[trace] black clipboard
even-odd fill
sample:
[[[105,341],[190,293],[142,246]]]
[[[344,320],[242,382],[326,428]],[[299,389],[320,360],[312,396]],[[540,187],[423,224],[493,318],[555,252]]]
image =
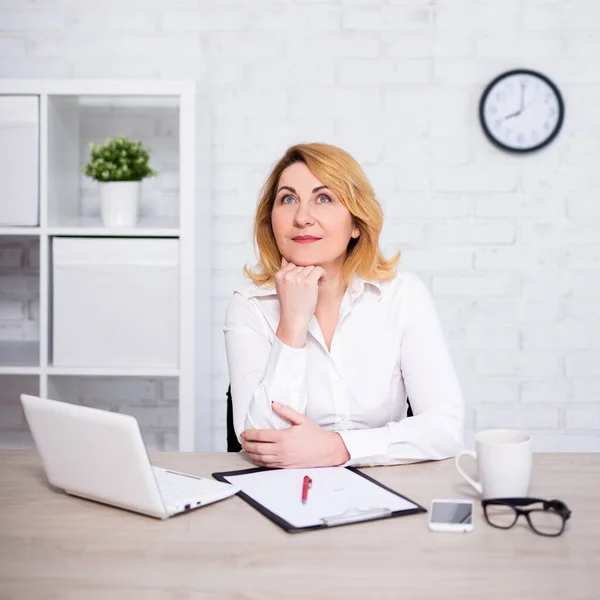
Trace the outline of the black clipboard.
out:
[[[241,490],[236,494],[241,498],[288,533],[294,533],[324,529],[337,526],[354,524],[427,512],[425,508],[405,496],[386,486],[354,467],[343,467],[347,470],[363,478],[393,494],[413,504],[415,508],[393,511],[386,508],[376,508],[364,510],[347,511],[344,513],[323,518],[321,524],[298,527],[293,525]],[[275,471],[280,470],[263,467],[253,468],[233,471],[212,473],[212,476],[219,481],[226,483],[230,483],[226,478],[230,476],[242,475],[267,471]]]

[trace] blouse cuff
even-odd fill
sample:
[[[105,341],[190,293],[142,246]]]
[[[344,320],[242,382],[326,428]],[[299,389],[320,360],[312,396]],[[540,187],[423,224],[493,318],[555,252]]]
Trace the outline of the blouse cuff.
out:
[[[350,460],[347,464],[351,463],[372,457],[381,456],[386,454],[390,445],[390,434],[387,426],[373,429],[336,431],[342,438],[350,456]]]
[[[285,345],[279,338],[275,337],[264,373],[264,379],[270,384],[279,388],[286,388],[293,392],[300,392],[304,384],[307,361],[307,347],[299,349]]]

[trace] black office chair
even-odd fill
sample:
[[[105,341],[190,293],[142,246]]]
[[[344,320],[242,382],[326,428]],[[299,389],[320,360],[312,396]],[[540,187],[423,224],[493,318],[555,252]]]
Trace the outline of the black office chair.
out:
[[[235,434],[233,419],[233,413],[231,389],[231,384],[227,391],[227,448],[227,452],[240,452],[242,448]],[[407,397],[407,417],[412,417],[413,415],[412,408]]]
[[[227,392],[227,452],[240,452],[242,449],[240,444],[235,433],[233,419],[233,413],[231,389],[231,385],[229,385]]]

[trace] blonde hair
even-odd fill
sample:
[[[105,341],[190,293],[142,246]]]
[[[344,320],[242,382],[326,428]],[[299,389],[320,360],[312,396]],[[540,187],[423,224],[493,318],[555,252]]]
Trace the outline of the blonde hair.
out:
[[[276,164],[262,188],[254,223],[254,236],[259,250],[259,260],[255,272],[245,267],[244,272],[257,286],[273,286],[276,273],[280,270],[282,257],[276,242],[271,223],[271,214],[281,173],[288,167],[298,162],[304,163],[312,173],[338,197],[342,205],[346,207],[353,217],[360,234],[358,238],[350,240],[342,270],[342,278],[348,286],[355,272],[365,280],[392,280],[395,276],[395,269],[400,257],[400,253],[388,261],[383,256],[379,248],[379,238],[383,225],[383,212],[372,187],[360,165],[352,156],[340,148],[322,143],[310,143],[291,146]]]

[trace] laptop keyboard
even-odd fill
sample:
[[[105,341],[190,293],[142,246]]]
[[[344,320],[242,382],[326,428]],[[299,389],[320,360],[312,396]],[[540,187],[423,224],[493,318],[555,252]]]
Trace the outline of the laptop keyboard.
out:
[[[222,491],[223,484],[206,478],[199,478],[173,472],[157,467],[153,467],[153,469],[164,504],[168,507],[178,504],[202,501],[207,496]]]

